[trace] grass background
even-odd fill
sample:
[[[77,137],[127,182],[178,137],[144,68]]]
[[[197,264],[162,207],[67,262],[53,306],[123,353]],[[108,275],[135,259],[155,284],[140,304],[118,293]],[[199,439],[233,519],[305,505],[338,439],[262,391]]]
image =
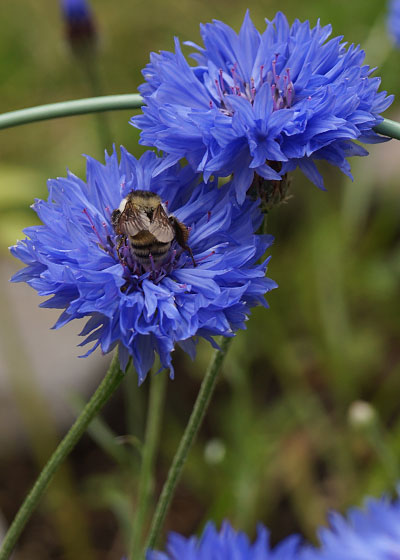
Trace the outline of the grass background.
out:
[[[298,174],[293,177],[291,199],[270,215],[269,230],[276,238],[268,274],[278,282],[280,288],[269,295],[270,310],[256,309],[245,331],[234,342],[203,429],[192,452],[165,528],[188,534],[199,530],[207,519],[228,519],[254,536],[257,520],[269,525],[274,543],[294,531],[314,540],[316,527],[325,521],[327,511],[361,503],[364,496],[392,492],[399,477],[400,437],[400,311],[399,143],[370,146],[370,157],[352,161],[354,183],[327,165],[323,170],[328,190],[324,194]],[[85,436],[56,480],[47,499],[23,535],[16,559],[119,559],[126,549],[135,502],[139,455],[136,443],[142,439],[148,382],[138,390],[132,373],[89,436]],[[91,0],[99,31],[99,66],[104,94],[136,92],[150,51],[173,49],[173,36],[199,42],[199,23],[218,18],[238,29],[247,7],[258,28],[280,8],[291,22],[296,17],[333,25],[333,34],[365,46],[368,64],[378,66],[384,89],[397,94],[400,52],[393,50],[386,35],[384,4],[371,0],[320,2],[314,0],[294,1],[203,2],[192,0],[139,2]],[[66,45],[58,1],[4,0],[0,6],[0,111],[92,95],[82,69]],[[0,249],[2,261],[10,259],[6,249],[36,217],[29,207],[35,197],[47,197],[46,178],[64,175],[66,167],[85,177],[84,153],[102,159],[103,149],[93,115],[61,119],[0,131]],[[0,509],[9,523],[42,462],[61,435],[61,428],[34,408],[28,397],[24,404],[32,421],[25,445],[0,450]],[[158,494],[187,418],[211,352],[208,346],[201,343],[195,363],[176,351],[176,381],[169,381],[154,495]],[[130,110],[107,114],[113,142],[139,155],[138,131],[128,125]],[[371,405],[372,420],[361,428],[354,420],[360,399]],[[385,116],[398,119],[400,114],[396,100]],[[2,322],[11,312],[2,307]],[[99,378],[108,365],[100,364]]]

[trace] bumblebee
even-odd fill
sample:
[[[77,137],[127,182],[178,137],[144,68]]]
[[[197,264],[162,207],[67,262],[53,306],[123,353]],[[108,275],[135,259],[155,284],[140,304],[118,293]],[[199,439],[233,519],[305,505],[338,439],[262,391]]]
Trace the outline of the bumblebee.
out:
[[[189,231],[187,227],[172,215],[168,215],[160,197],[151,191],[139,190],[133,190],[121,202],[119,208],[113,211],[111,218],[113,227],[117,235],[121,236],[121,243],[127,242],[133,259],[142,265],[146,270],[155,265],[160,265],[166,257],[174,239],[186,251],[190,254],[194,266],[196,266],[192,252],[187,243],[189,235]]]

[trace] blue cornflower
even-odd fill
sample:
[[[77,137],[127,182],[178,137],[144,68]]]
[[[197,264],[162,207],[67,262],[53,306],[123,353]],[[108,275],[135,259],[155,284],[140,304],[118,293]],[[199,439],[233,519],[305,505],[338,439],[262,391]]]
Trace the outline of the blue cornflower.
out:
[[[312,560],[400,560],[400,499],[393,502],[386,498],[380,499],[367,499],[364,510],[354,508],[349,511],[347,518],[333,512],[330,517],[330,528],[320,528],[319,535],[321,546],[319,550],[308,550],[307,559]]]
[[[253,545],[245,533],[235,531],[228,522],[224,522],[219,532],[210,521],[206,526],[202,535],[199,539],[195,537],[186,538],[176,533],[170,533],[166,553],[158,552],[148,552],[146,560],[275,560],[299,560],[299,539],[295,537],[290,537],[272,550],[270,546],[268,532],[263,526],[259,525],[256,539]]]
[[[388,11],[387,23],[389,32],[396,46],[400,48],[400,0],[389,0]]]
[[[173,164],[184,156],[196,170],[203,173],[206,182],[212,176],[227,176],[233,173],[232,185],[236,192],[238,202],[242,203],[255,174],[269,181],[281,180],[284,175],[297,167],[319,187],[323,189],[323,180],[315,164],[316,160],[326,160],[351,177],[347,156],[367,154],[366,150],[352,141],[377,142],[383,139],[371,129],[382,120],[379,114],[391,104],[393,96],[386,97],[386,92],[377,92],[381,79],[370,77],[372,70],[363,64],[365,52],[353,44],[347,47],[340,36],[329,40],[331,25],[310,27],[309,22],[296,20],[291,27],[282,13],[278,13],[272,21],[267,20],[266,30],[260,35],[247,12],[239,34],[222,22],[214,20],[212,24],[200,25],[204,47],[188,42],[197,52],[191,55],[198,64],[191,67],[182,54],[179,39],[175,39],[175,52],[152,53],[150,62],[142,72],[147,82],[138,88],[146,103],[143,114],[132,118],[131,123],[141,130],[141,144],[154,146],[168,154],[166,164]]]
[[[232,336],[238,329],[243,328],[251,307],[258,304],[266,305],[264,294],[277,285],[265,276],[268,259],[259,264],[255,264],[272,242],[272,236],[253,235],[263,219],[255,203],[248,200],[241,209],[232,198],[229,184],[219,189],[215,183],[199,184],[199,176],[188,166],[181,168],[178,164],[157,174],[158,168],[163,162],[152,152],[147,152],[138,160],[122,148],[120,164],[116,153],[106,157],[105,165],[87,157],[87,182],[71,174],[48,182],[49,196],[47,201],[37,200],[33,206],[44,225],[27,228],[24,232],[28,237],[10,249],[13,254],[28,266],[12,277],[15,282],[24,281],[37,290],[40,295],[53,297],[40,305],[64,310],[56,324],[58,328],[76,318],[90,317],[81,334],[87,337],[82,344],[94,342],[89,354],[99,345],[105,354],[118,345],[121,365],[124,369],[131,355],[141,383],[153,364],[155,352],[159,354],[162,365],[173,373],[171,353],[177,343],[194,358],[197,336],[210,340],[217,335]],[[116,234],[112,224],[112,213],[132,190],[150,191],[158,194],[170,213],[189,229],[188,247],[193,251],[195,266],[189,252],[174,240],[164,259],[157,264],[142,265],[133,258],[126,241]]]

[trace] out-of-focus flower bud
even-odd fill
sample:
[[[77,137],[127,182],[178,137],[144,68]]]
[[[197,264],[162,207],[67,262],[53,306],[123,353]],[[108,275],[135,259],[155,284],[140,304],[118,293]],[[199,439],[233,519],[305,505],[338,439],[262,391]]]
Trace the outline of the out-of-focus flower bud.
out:
[[[97,33],[92,11],[90,6],[87,0],[61,0],[61,8],[66,27],[66,34],[67,40],[74,52],[75,51],[90,50],[95,48],[97,43]]]

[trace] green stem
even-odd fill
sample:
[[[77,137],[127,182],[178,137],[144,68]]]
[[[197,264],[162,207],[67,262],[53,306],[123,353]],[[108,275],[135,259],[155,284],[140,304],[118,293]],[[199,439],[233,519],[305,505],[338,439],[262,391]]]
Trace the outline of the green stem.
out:
[[[119,385],[124,377],[124,373],[120,369],[118,355],[116,352],[110,367],[105,377],[78,418],[58,446],[46,465],[43,469],[31,490],[19,510],[3,541],[0,551],[0,560],[7,560],[9,557],[21,533],[30,517],[37,506],[42,496],[56,471],[77,443],[94,417],[107,401]]]
[[[155,455],[158,446],[161,424],[163,413],[163,405],[165,393],[167,377],[166,371],[157,375],[153,374],[151,380],[149,403],[147,414],[147,418],[146,429],[139,480],[139,489],[137,505],[137,511],[133,527],[131,546],[131,555],[132,559],[137,558],[140,553],[143,527],[148,509],[153,486],[153,476]]]
[[[96,50],[97,49],[84,49],[81,52],[77,52],[75,58],[80,64],[82,68],[84,78],[87,82],[89,86],[91,95],[95,97],[103,95],[103,88],[101,82],[99,63]],[[112,149],[112,134],[107,120],[107,116],[103,113],[95,113],[95,117],[99,138],[101,151]]]
[[[142,106],[143,100],[139,94],[124,94],[122,95],[113,95],[74,100],[38,106],[6,113],[0,114],[0,129],[8,128],[33,122],[62,117],[78,115],[96,112],[127,109],[137,109]]]
[[[117,95],[102,96],[50,104],[23,109],[0,114],[0,129],[10,128],[11,127],[49,119],[105,111],[129,109],[139,109],[145,102],[139,94],[121,94]],[[389,119],[385,119],[374,128],[375,132],[400,140],[400,123]]]
[[[198,432],[207,409],[216,383],[217,376],[232,339],[233,338],[224,338],[221,343],[220,349],[215,351],[211,362],[208,368],[204,378],[189,420],[170,468],[154,513],[150,530],[142,556],[144,559],[147,550],[155,547],[161,529],[184,465],[191,447]]]
[[[395,139],[400,140],[400,123],[389,119],[384,119],[384,120],[375,127],[374,126],[374,131],[378,133]]]

